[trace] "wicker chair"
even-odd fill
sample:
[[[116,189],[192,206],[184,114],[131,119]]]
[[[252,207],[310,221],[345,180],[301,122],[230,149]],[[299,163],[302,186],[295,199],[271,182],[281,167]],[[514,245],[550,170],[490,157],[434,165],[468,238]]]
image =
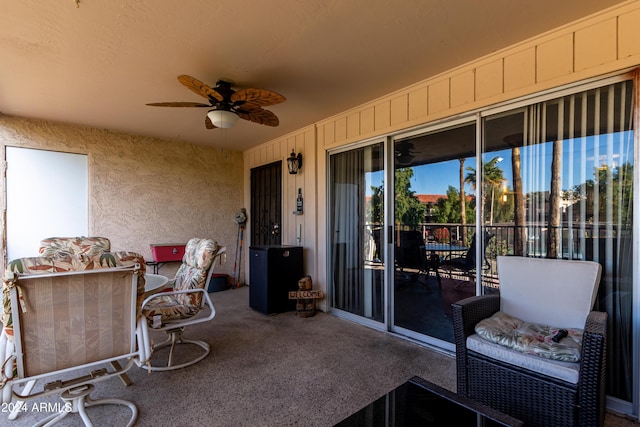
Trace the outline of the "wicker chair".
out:
[[[457,393],[487,405],[521,420],[528,426],[602,426],[604,422],[607,313],[592,311],[600,279],[601,266],[596,262],[514,257],[498,257],[498,268],[500,280],[500,295],[471,296],[452,305],[456,349]],[[488,341],[478,336],[476,326],[482,320],[490,317],[499,311],[531,323],[551,325],[561,328],[584,329],[581,347],[576,343],[580,361],[563,362],[521,352]]]

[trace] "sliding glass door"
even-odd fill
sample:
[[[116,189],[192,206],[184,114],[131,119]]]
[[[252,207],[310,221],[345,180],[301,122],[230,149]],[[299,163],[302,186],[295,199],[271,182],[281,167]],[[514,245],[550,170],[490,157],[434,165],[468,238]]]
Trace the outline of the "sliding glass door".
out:
[[[384,219],[383,142],[334,154],[330,158],[330,276],[332,280],[332,308],[379,322],[384,322],[384,252],[383,241]]]
[[[470,193],[474,183],[467,180],[468,168],[475,167],[476,139],[476,121],[468,121],[433,131],[400,136],[393,141],[394,155],[394,166],[393,170],[394,192],[393,231],[392,242],[394,267],[393,282],[393,331],[425,341],[433,341],[444,348],[453,349],[453,329],[451,304],[461,299],[475,294],[475,285],[469,274],[470,270],[454,272],[442,270],[442,264],[466,260],[475,234],[475,197]]]

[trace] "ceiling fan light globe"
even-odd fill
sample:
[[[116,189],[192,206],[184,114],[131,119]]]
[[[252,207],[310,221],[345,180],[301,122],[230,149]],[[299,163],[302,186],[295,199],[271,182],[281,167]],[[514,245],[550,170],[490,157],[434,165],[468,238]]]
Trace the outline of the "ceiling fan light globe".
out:
[[[213,125],[219,128],[231,128],[235,125],[239,118],[239,116],[231,111],[223,110],[210,110],[207,114]]]

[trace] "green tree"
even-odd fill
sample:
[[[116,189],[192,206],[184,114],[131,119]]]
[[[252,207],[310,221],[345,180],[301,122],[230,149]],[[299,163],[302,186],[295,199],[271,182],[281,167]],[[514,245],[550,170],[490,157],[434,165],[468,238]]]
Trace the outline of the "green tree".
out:
[[[417,225],[421,223],[425,220],[426,210],[426,206],[420,202],[418,198],[415,196],[415,192],[411,190],[411,179],[413,176],[413,168],[400,168],[395,170],[395,220],[396,224],[407,225]]]
[[[506,223],[514,221],[515,211],[515,201],[517,196],[511,188],[505,188],[503,192],[496,196],[496,199],[494,211],[494,223]]]
[[[453,186],[449,186],[447,192],[447,197],[438,199],[435,209],[435,220],[439,223],[462,223],[461,207],[462,205],[459,191]],[[464,204],[465,208],[465,212],[470,212],[473,217],[473,202],[467,201]]]
[[[370,203],[369,207],[368,218],[371,223],[376,224],[382,224],[384,216],[384,205],[383,201],[384,191],[384,182],[379,186],[371,186],[372,194]]]
[[[631,214],[632,210],[633,165],[627,162],[617,167],[598,167],[594,172],[595,179],[590,179],[583,183],[575,186],[573,190],[573,196],[566,196],[577,200],[584,201],[585,213],[585,220],[590,223],[607,221],[607,214],[609,213],[620,219],[620,225],[624,227],[630,227],[632,222]]]

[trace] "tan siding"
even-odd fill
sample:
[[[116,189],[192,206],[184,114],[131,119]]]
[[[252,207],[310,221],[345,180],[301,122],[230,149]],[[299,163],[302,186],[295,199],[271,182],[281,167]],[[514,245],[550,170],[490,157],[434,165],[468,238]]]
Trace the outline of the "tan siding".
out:
[[[326,129],[331,130],[327,135],[333,135],[334,121],[322,126],[310,126],[257,147],[245,151],[245,185],[244,198],[245,206],[250,207],[250,169],[256,167],[275,162],[282,162],[283,171],[282,180],[282,213],[281,236],[282,244],[291,245],[297,245],[298,230],[301,226],[300,243],[304,248],[311,248],[317,245],[316,225],[317,217],[316,211],[317,207],[316,181],[318,174],[316,167],[316,153],[320,151],[324,152],[325,147],[317,147],[316,131],[318,135],[325,134]],[[299,172],[293,176],[288,173],[286,160],[290,155],[292,149],[303,156],[303,165]],[[312,275],[316,274],[316,260],[314,251],[304,250],[305,272]],[[292,215],[296,208],[297,193],[300,187],[304,201],[303,215]],[[249,249],[245,248],[245,260]],[[248,227],[247,234],[252,231]]]
[[[408,119],[408,97],[405,93],[401,96],[391,99],[390,106],[390,113],[391,111],[390,119],[391,125],[406,122]]]
[[[504,64],[504,91],[508,92],[535,84],[536,74],[536,53],[535,48],[531,47],[520,52],[517,52],[512,55],[505,57]]]
[[[354,113],[347,116],[347,135],[346,133],[347,138],[352,138],[360,135],[361,133],[360,119],[360,115],[359,111]]]
[[[372,107],[361,110],[360,121],[361,127],[360,129],[363,135],[367,135],[375,130],[375,109]]]
[[[384,130],[390,126],[390,104],[388,100],[375,104],[375,130],[378,131]]]
[[[327,122],[325,125],[324,140],[323,142],[325,146],[329,146],[335,143],[336,138],[335,137],[335,122]]]
[[[420,118],[426,117],[428,112],[427,105],[428,107],[428,90],[426,86],[425,87],[421,87],[416,90],[410,92],[408,101],[409,103],[408,120],[414,120]]]
[[[323,125],[318,125],[316,128],[317,138],[318,144],[324,146],[325,136],[325,126]]]
[[[640,9],[619,17],[618,26],[619,36],[618,40],[619,44],[618,58],[622,59],[627,57],[640,55]]]
[[[471,103],[475,101],[475,70],[470,70],[463,73],[452,76],[450,81],[451,103],[451,108],[459,107]]]
[[[428,110],[429,114],[433,114],[447,110],[450,106],[450,91],[449,78],[429,85],[429,91]]]
[[[343,142],[347,140],[347,123],[346,118],[347,117],[343,116],[338,118],[335,122],[335,143],[339,143]]]
[[[575,32],[575,71],[587,69],[595,66],[612,62],[617,59],[617,53],[616,44],[617,38],[616,31],[617,23],[613,18]]]
[[[476,70],[476,99],[481,100],[493,97],[502,93],[503,91],[503,59],[499,59],[488,63],[478,66]]]
[[[537,46],[537,76],[538,82],[543,82],[571,74],[573,71],[573,34],[566,34]]]

